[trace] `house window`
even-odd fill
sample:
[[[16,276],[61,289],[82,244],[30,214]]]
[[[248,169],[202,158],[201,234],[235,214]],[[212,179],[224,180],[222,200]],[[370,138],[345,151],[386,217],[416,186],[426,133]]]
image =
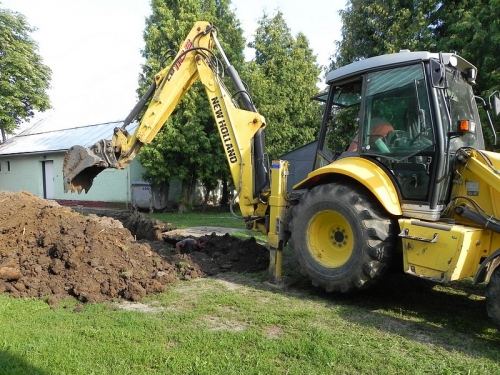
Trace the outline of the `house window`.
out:
[[[11,170],[10,161],[6,161],[6,171],[9,172]]]

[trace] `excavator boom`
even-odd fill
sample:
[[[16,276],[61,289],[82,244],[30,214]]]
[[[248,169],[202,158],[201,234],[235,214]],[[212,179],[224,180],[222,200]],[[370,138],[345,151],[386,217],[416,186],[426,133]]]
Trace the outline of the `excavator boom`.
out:
[[[189,33],[171,64],[155,75],[153,84],[127,117],[121,127],[115,128],[112,139],[100,141],[90,147],[74,146],[66,153],[63,166],[64,191],[88,192],[95,178],[103,169],[110,168],[123,169],[133,160],[143,145],[151,142],[164,125],[184,95],[196,80],[200,79],[205,88],[231,170],[235,185],[246,189],[247,202],[250,207],[254,200],[264,200],[269,196],[270,182],[262,129],[266,126],[264,118],[258,114],[237,72],[230,64],[216,37],[216,30],[209,22],[197,22]],[[214,47],[218,49],[224,64],[245,109],[240,109],[222,81],[218,71],[223,64],[216,58],[213,52]],[[149,100],[149,104],[134,134],[129,134],[126,128],[139,114]]]
[[[215,27],[207,22],[197,22],[187,36],[171,64],[155,75],[153,83],[125,120],[122,126],[115,128],[111,139],[104,139],[89,147],[81,146],[74,146],[67,151],[63,164],[64,191],[88,192],[96,176],[102,171],[108,168],[123,169],[135,158],[143,145],[151,142],[164,125],[184,95],[196,80],[200,80],[204,87],[226,156],[230,169],[234,185],[237,190],[242,217],[247,221],[247,227],[267,233],[269,228],[268,220],[269,216],[271,191],[271,182],[264,142],[265,119],[257,111],[237,72],[229,62],[218,40]],[[227,75],[231,78],[236,94],[229,92],[219,72],[223,66]],[[147,108],[133,134],[129,134],[126,127],[134,121],[148,102]],[[239,108],[234,95],[239,96],[243,108]],[[214,48],[218,50],[218,57],[213,53]]]

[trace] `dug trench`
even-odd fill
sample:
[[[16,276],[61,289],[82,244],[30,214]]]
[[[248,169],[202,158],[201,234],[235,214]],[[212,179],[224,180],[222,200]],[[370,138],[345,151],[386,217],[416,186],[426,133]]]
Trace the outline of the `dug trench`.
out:
[[[150,294],[165,291],[171,283],[216,275],[223,272],[259,272],[269,267],[269,252],[252,237],[246,240],[238,239],[227,234],[221,235],[212,234],[205,236],[207,243],[204,249],[187,254],[178,254],[175,248],[175,241],[182,238],[169,238],[164,234],[175,229],[169,224],[158,221],[140,213],[128,212],[102,212],[98,214],[83,214],[49,200],[42,199],[26,192],[0,192],[0,293],[8,293],[14,297],[33,297],[45,299],[50,305],[57,305],[62,299],[73,298],[87,303],[121,300],[137,301]]]

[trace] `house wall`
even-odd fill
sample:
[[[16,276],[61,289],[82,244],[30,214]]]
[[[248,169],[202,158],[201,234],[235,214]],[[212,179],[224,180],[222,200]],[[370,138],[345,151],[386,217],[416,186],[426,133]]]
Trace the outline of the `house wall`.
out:
[[[42,198],[53,199],[63,205],[103,208],[114,208],[127,209],[132,208],[132,192],[138,187],[133,185],[141,180],[145,170],[136,158],[124,170],[108,169],[101,172],[94,180],[92,187],[88,193],[83,192],[80,194],[76,193],[64,192],[62,171],[64,152],[58,153],[11,155],[0,155],[0,190],[17,192],[23,190]],[[168,200],[178,202],[181,196],[182,186],[180,181],[175,180],[170,182]],[[194,196],[194,205],[201,205],[204,201],[204,189],[197,183]],[[222,193],[222,183],[211,194],[210,202],[218,202]],[[51,172],[46,170],[50,168]]]
[[[130,192],[131,183],[141,178],[145,170],[136,159],[124,170],[107,169],[100,173],[95,179],[92,187],[87,194],[65,193],[63,186],[62,168],[64,153],[48,153],[36,155],[14,155],[0,156],[0,190],[15,191],[24,190],[42,198],[54,199],[62,204],[90,206],[109,206],[109,203],[119,203],[123,206],[127,207],[131,199]],[[44,188],[44,165],[46,165],[46,175]],[[52,177],[48,169],[52,169]]]
[[[19,156],[14,155],[10,156],[4,156],[0,157],[0,190],[17,191],[24,190],[38,196],[43,197],[42,162],[48,160],[54,160],[54,158],[50,156],[44,159],[42,156]],[[56,169],[57,161],[54,161],[54,170]]]

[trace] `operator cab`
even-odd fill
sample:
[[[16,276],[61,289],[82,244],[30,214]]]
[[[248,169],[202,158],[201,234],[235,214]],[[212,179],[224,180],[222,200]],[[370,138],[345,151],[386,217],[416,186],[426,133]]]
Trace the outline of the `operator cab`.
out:
[[[316,98],[325,102],[325,114],[320,134],[314,170],[342,158],[353,157],[369,159],[385,170],[392,181],[399,195],[403,216],[433,220],[438,220],[449,196],[452,176],[449,172],[456,152],[461,147],[472,147],[484,150],[484,141],[479,117],[471,85],[474,81],[476,68],[458,56],[451,54],[434,54],[426,52],[405,52],[380,56],[359,61],[333,71],[327,75],[328,92]]]

